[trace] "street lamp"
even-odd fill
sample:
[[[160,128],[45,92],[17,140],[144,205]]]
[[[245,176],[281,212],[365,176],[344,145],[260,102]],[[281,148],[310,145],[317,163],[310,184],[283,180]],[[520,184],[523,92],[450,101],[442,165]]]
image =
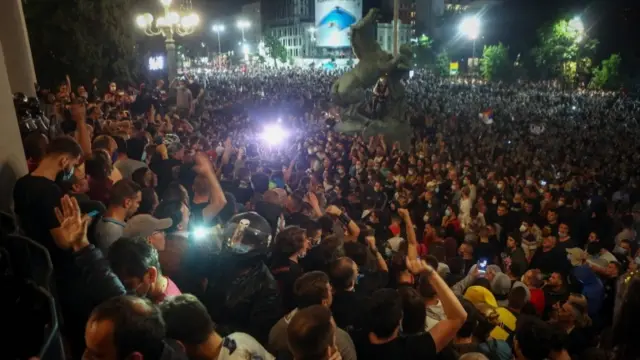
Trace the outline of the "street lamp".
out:
[[[221,50],[220,33],[224,32],[225,30],[225,26],[221,24],[216,24],[212,26],[212,30],[215,32],[216,32],[218,41],[218,53],[221,54]]]
[[[475,16],[469,16],[471,17],[464,18],[459,27],[460,32],[464,35],[469,39],[473,41],[473,58],[475,58],[476,46],[476,41],[479,36],[480,32],[480,19]]]
[[[244,31],[251,26],[251,23],[249,21],[245,20],[238,20],[236,26],[241,30],[242,36],[242,41],[244,44],[245,40],[245,35]]]
[[[171,81],[177,76],[177,61],[174,34],[181,36],[185,36],[193,34],[200,21],[199,17],[196,13],[192,12],[182,15],[170,9],[172,0],[159,0],[164,10],[164,15],[156,18],[154,23],[154,17],[149,13],[141,14],[136,17],[136,23],[144,32],[148,36],[153,36],[162,35],[165,39],[165,45],[167,53],[168,74]]]
[[[575,40],[576,42],[580,42],[583,40],[585,31],[584,23],[583,22],[579,16],[575,17],[569,21],[568,25],[570,30],[574,32],[575,36]]]

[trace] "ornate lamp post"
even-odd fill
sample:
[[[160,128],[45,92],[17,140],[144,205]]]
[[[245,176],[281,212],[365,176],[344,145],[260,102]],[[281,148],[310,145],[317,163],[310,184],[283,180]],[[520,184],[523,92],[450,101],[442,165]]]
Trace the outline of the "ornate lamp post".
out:
[[[165,39],[169,80],[172,81],[177,75],[177,59],[174,35],[185,36],[193,34],[200,20],[198,15],[191,11],[182,15],[175,11],[170,10],[172,0],[159,0],[164,9],[164,15],[156,18],[154,24],[154,17],[149,13],[141,14],[136,17],[136,23],[144,32],[148,36],[153,36],[162,35]]]

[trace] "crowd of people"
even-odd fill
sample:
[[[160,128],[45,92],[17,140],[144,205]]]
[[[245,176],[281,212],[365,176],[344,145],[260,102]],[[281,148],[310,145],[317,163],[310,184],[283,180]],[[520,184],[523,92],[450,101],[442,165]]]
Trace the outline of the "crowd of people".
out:
[[[640,132],[638,101],[621,93],[564,90],[551,83],[504,84],[439,78],[425,71],[416,71],[406,84],[406,121],[411,124],[413,137],[404,143],[387,141],[384,134],[370,137],[334,132],[332,126],[341,119],[328,94],[340,72],[296,69],[249,70],[240,72],[220,72],[203,79],[188,75],[170,83],[120,89],[114,82],[102,93],[97,82],[74,89],[69,78],[55,90],[39,92],[51,129],[23,134],[29,174],[18,180],[13,191],[15,213],[20,233],[47,248],[53,267],[53,278],[45,286],[54,294],[66,356],[72,359],[293,359],[297,360],[414,359],[634,359],[640,357],[640,348],[633,340],[640,286],[637,268],[640,263],[640,177],[635,167],[640,153],[633,141]],[[16,344],[16,359],[54,353]],[[276,123],[279,133],[263,131]],[[361,111],[372,112],[374,104],[365,104]]]

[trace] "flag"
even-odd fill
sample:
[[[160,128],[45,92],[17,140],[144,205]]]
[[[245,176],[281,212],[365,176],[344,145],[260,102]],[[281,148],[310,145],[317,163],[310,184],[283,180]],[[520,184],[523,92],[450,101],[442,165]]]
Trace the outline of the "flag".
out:
[[[484,124],[489,125],[493,123],[494,119],[494,115],[492,110],[491,109],[487,109],[486,111],[479,113],[479,118]]]

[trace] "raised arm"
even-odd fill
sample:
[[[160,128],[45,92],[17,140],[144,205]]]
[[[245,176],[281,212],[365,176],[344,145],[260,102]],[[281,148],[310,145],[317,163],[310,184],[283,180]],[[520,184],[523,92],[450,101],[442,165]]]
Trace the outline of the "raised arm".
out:
[[[214,171],[211,163],[207,157],[201,153],[196,154],[196,166],[194,169],[198,174],[207,178],[210,188],[210,196],[209,205],[203,209],[203,217],[206,222],[210,222],[216,216],[217,216],[227,203],[226,198]]]
[[[409,211],[406,209],[398,209],[398,213],[401,217],[404,222],[406,227],[406,231],[408,246],[407,255],[407,259],[412,260],[416,260],[418,257],[418,244],[416,235],[414,227]]]
[[[437,272],[422,260],[417,260],[411,261],[407,259],[407,268],[415,275],[419,274],[427,278],[429,283],[433,288],[442,304],[447,319],[441,321],[432,328],[429,332],[433,339],[436,347],[436,351],[439,352],[447,346],[454,338],[456,334],[467,318],[467,314],[459,300],[440,276]]]

